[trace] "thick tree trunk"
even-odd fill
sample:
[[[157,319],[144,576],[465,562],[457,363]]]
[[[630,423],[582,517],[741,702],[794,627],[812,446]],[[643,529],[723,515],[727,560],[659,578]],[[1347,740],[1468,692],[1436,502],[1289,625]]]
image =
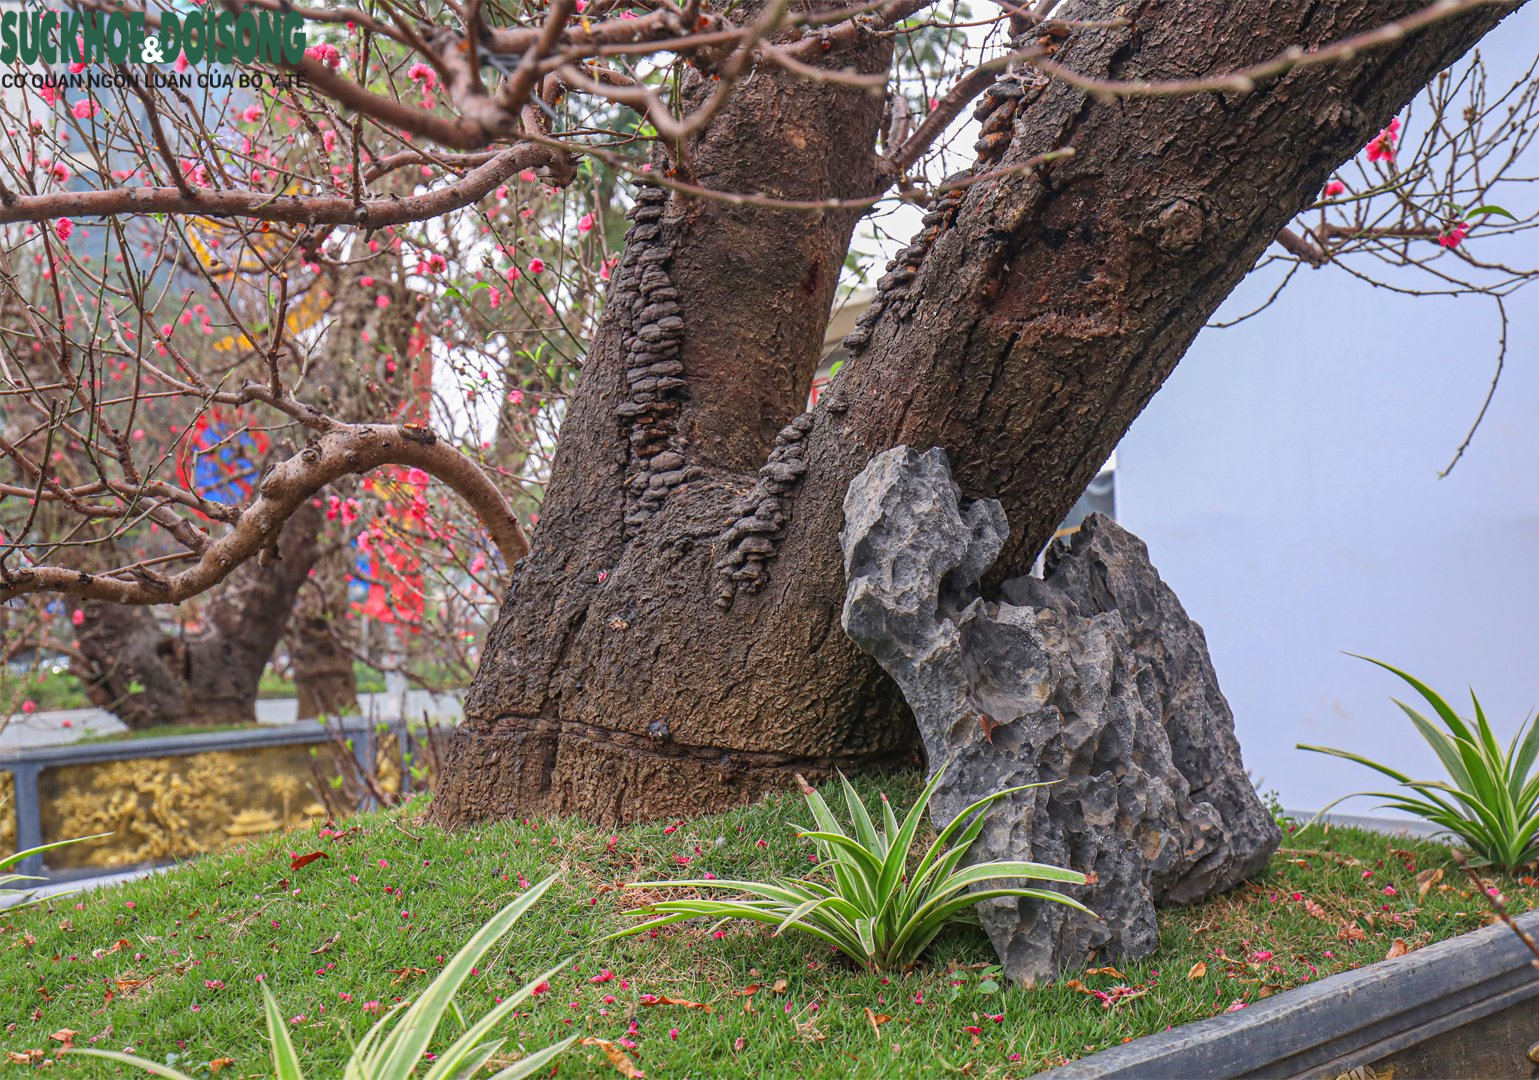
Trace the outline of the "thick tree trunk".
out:
[[[359,626],[350,616],[349,582],[356,554],[346,535],[319,522],[320,512],[315,513],[320,529],[316,542],[318,552],[293,608],[286,637],[297,700],[297,717],[302,720],[349,715],[360,713],[354,664]]]
[[[265,566],[249,563],[235,572],[209,606],[203,628],[194,634],[173,634],[163,631],[153,609],[92,601],[86,604],[72,667],[95,704],[116,714],[132,730],[175,724],[211,726],[254,722],[259,680],[285,628],[297,594],[315,560],[320,512],[307,505],[289,520],[280,539],[279,558]]]
[[[349,546],[343,552],[322,558],[294,610],[288,635],[291,662],[297,697],[297,716],[300,720],[358,714],[359,710],[352,644],[356,628],[348,618],[348,565],[337,555],[352,553]]]
[[[847,483],[875,453],[899,443],[946,448],[965,493],[1001,499],[1013,531],[995,574],[1021,574],[1211,314],[1283,225],[1316,196],[1331,170],[1354,153],[1437,72],[1475,43],[1508,9],[1479,8],[1343,64],[1298,69],[1244,97],[1215,94],[1100,101],[1065,84],[1008,78],[985,129],[1009,133],[981,153],[979,172],[996,171],[1070,144],[1077,154],[1044,170],[998,174],[940,202],[922,239],[882,288],[882,312],[818,409],[776,435],[802,408],[852,221],[847,214],[796,214],[672,199],[656,229],[641,211],[567,421],[539,528],[485,652],[433,811],[446,824],[533,811],[576,812],[607,822],[688,813],[738,802],[798,771],[891,763],[913,752],[913,728],[895,688],[841,634],[841,503]],[[697,180],[720,189],[828,199],[877,190],[871,155],[880,104],[851,89],[761,72],[690,149]],[[1132,27],[1073,34],[1057,59],[1083,74],[1119,79],[1172,79],[1233,70],[1299,46],[1328,44],[1416,9],[1411,5],[1281,0],[1238,26],[1233,5],[1085,2],[1064,14],[1093,19],[1127,15]],[[840,60],[872,71],[888,61],[880,41]],[[676,359],[683,371],[646,384],[652,365]]]

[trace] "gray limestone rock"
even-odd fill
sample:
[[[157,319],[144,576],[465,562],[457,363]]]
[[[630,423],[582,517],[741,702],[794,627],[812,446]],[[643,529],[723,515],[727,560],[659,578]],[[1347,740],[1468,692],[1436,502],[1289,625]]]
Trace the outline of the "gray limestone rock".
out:
[[[1091,873],[1091,884],[1065,889],[1099,915],[1095,920],[1062,905],[1000,900],[980,904],[980,917],[1010,977],[1032,984],[1091,957],[1143,957],[1158,945],[1155,904],[1192,902],[1235,885],[1264,866],[1281,837],[1244,772],[1228,708],[1219,692],[1202,633],[1151,566],[1143,543],[1103,516],[1089,518],[1070,547],[1053,552],[1046,579],[1007,582],[1000,603],[980,598],[978,584],[1008,536],[1005,515],[995,500],[962,501],[943,451],[899,447],[877,455],[848,488],[842,535],[847,585],[843,622],[847,634],[898,682],[918,722],[932,769],[952,761],[931,808],[938,827],[983,795],[1022,784],[1043,784],[997,803],[971,855],[976,860],[1031,859]]]

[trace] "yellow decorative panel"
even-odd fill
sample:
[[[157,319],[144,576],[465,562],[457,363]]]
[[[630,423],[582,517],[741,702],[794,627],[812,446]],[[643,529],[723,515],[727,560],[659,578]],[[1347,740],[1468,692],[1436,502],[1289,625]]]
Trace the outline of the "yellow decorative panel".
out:
[[[111,837],[58,849],[48,855],[49,868],[108,867],[193,856],[283,827],[298,825],[326,813],[312,790],[311,746],[297,745],[55,767],[43,771],[38,779],[44,841],[111,832]]]
[[[14,776],[9,772],[2,772],[0,776],[0,858],[15,852],[17,839]]]

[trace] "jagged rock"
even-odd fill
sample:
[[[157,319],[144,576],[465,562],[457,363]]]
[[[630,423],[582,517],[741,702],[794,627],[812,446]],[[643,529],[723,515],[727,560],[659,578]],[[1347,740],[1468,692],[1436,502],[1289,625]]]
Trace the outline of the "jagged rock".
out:
[[[1150,564],[1143,544],[1104,516],[1089,518],[1071,548],[1054,552],[1046,581],[1012,581],[1000,603],[980,598],[978,584],[1008,536],[1005,514],[993,499],[963,503],[943,451],[897,448],[877,455],[848,488],[842,534],[848,590],[842,620],[848,635],[898,682],[917,720],[932,769],[952,760],[931,809],[938,827],[984,795],[1015,785],[1050,782],[997,803],[971,855],[977,860],[1026,859],[1063,865],[1095,875],[1090,885],[1065,889],[1101,916],[1094,920],[1061,905],[995,900],[979,905],[982,920],[1010,978],[1032,984],[1095,955],[1112,958],[1145,956],[1158,945],[1155,904],[1197,900],[1233,885],[1263,867],[1281,836],[1249,783],[1201,633]]]

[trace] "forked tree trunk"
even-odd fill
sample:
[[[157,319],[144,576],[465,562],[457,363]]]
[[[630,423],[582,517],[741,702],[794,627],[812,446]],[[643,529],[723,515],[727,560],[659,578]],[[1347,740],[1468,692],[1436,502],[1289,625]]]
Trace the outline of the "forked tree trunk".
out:
[[[1244,96],[1212,94],[1100,101],[1061,82],[1039,87],[1017,79],[991,98],[1007,140],[983,152],[978,171],[995,173],[936,208],[928,234],[881,291],[884,310],[817,409],[780,433],[802,410],[854,216],[768,210],[673,198],[660,222],[633,228],[566,424],[538,529],[486,648],[433,812],[445,824],[534,812],[574,812],[606,823],[695,812],[737,803],[800,772],[882,765],[914,754],[914,729],[895,687],[841,633],[841,503],[848,482],[875,453],[897,444],[947,449],[965,494],[1001,499],[1013,531],[995,574],[1021,574],[1212,313],[1289,219],[1435,74],[1479,40],[1508,9],[1486,6],[1341,64],[1301,68]],[[803,81],[763,67],[689,149],[687,178],[721,190],[828,199],[878,191],[872,155],[881,103],[852,88]],[[1358,33],[1416,9],[1416,5],[1281,0],[1256,11],[1210,0],[1174,4],[1072,3],[1064,17],[1130,19],[1130,28],[1076,32],[1057,57],[1080,73],[1127,81],[1219,73]],[[890,50],[879,39],[834,59],[869,72],[886,66]],[[1000,170],[1070,144],[1077,154],[1037,172]]]
[[[315,561],[320,512],[307,504],[288,521],[278,543],[280,558],[263,566],[252,561],[236,571],[208,605],[203,627],[190,634],[169,633],[162,629],[155,608],[126,606],[94,601],[86,603],[71,669],[82,681],[93,703],[116,714],[131,730],[174,724],[209,726],[254,723],[259,680],[286,626],[299,589]]]

